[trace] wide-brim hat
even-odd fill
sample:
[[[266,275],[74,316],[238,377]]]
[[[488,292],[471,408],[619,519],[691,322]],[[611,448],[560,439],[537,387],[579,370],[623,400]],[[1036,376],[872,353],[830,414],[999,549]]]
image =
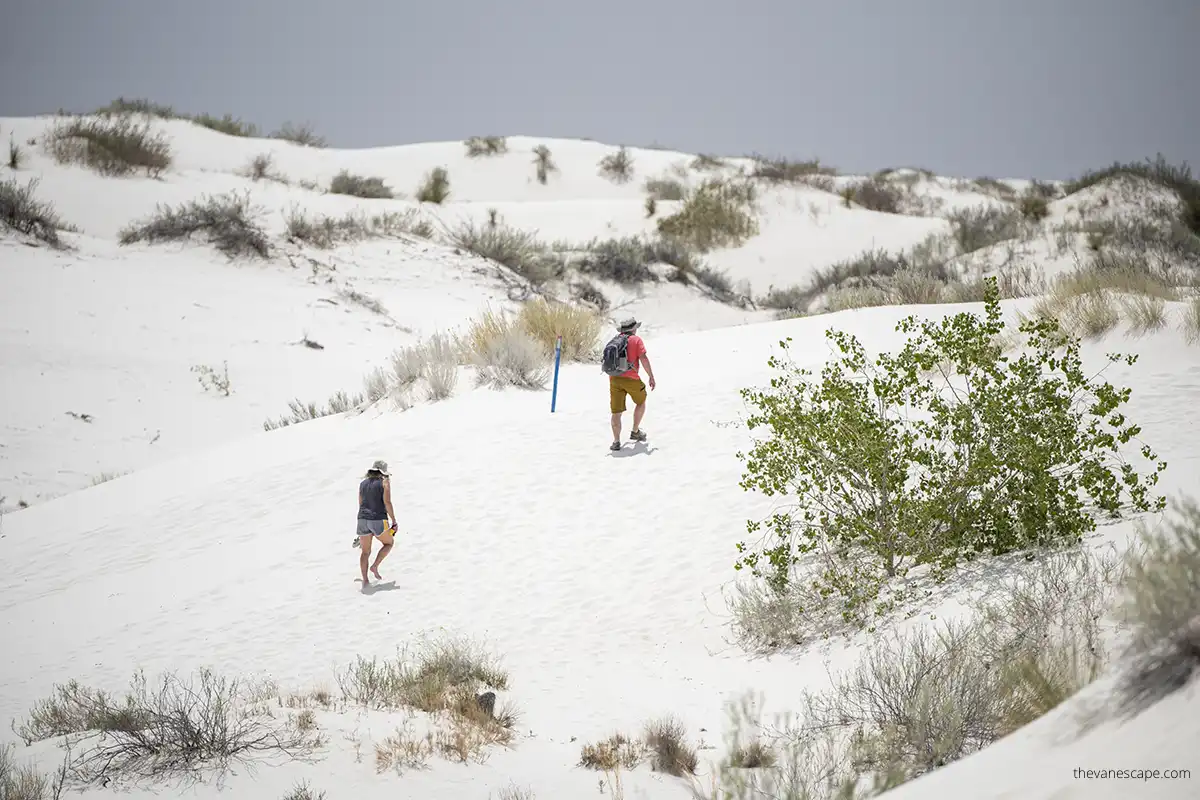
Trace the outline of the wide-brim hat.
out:
[[[641,322],[634,317],[630,317],[620,322],[619,327],[620,332],[632,332],[640,328]]]
[[[371,467],[369,471],[376,471],[385,476],[389,476],[387,461],[381,460],[376,460]]]

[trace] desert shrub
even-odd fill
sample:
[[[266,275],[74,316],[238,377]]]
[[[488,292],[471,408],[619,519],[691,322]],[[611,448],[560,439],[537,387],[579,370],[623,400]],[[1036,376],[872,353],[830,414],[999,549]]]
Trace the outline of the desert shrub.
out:
[[[626,285],[640,283],[654,279],[654,273],[648,268],[652,262],[647,243],[639,237],[624,237],[626,238],[604,240],[591,249],[577,264],[579,271],[584,274]]]
[[[657,228],[662,235],[682,242],[701,254],[718,247],[739,246],[760,231],[754,212],[754,189],[751,183],[709,179],[689,194],[678,212],[657,222]]]
[[[1131,331],[1136,335],[1142,335],[1160,330],[1165,327],[1167,322],[1165,301],[1160,298],[1141,295],[1121,297],[1119,301],[1121,312],[1129,323]]]
[[[658,201],[682,201],[686,195],[686,187],[681,181],[670,178],[651,178],[646,181],[645,189],[651,199]]]
[[[727,163],[718,157],[706,154],[699,154],[691,163],[691,168],[697,171],[713,171],[721,169],[725,167]]]
[[[510,784],[501,789],[494,800],[535,800],[535,796],[531,788],[527,787],[522,787],[510,782]]]
[[[315,734],[296,730],[289,722],[272,716],[267,688],[225,678],[203,669],[192,679],[182,679],[174,674],[167,674],[152,686],[141,672],[136,673],[124,698],[118,699],[73,681],[56,687],[52,696],[36,704],[27,719],[14,729],[29,743],[66,735],[73,755],[66,767],[72,779],[85,784],[106,784],[124,779],[155,779],[196,774],[206,769],[221,772],[233,764],[267,756],[304,757],[320,742]]]
[[[501,388],[512,386],[527,389],[543,389],[551,376],[545,346],[520,327],[510,326],[499,335],[486,339],[480,348],[472,352],[472,362],[476,369],[478,384]]]
[[[978,206],[953,211],[948,216],[956,240],[962,253],[970,253],[1002,242],[1020,238],[1024,232],[1022,215],[1019,210],[989,206]]]
[[[1200,297],[1196,297],[1189,300],[1185,306],[1182,324],[1182,328],[1184,332],[1185,338],[1189,344],[1194,344],[1200,340]]]
[[[264,430],[269,431],[318,418],[344,413],[360,406],[367,402],[366,396],[361,394],[351,396],[342,390],[331,396],[327,404],[323,406],[314,402],[304,403],[297,398],[289,403],[290,414],[282,416],[275,420],[266,420],[263,424]]]
[[[1018,208],[1023,218],[1032,222],[1040,222],[1050,215],[1048,200],[1045,195],[1035,190],[1023,193],[1019,201]]]
[[[148,176],[158,176],[171,165],[171,150],[165,135],[153,133],[149,121],[138,125],[129,114],[113,117],[71,118],[58,123],[43,137],[44,145],[52,157],[61,164],[78,163],[107,176],[124,176],[142,169]]]
[[[551,150],[544,144],[539,144],[533,149],[535,170],[538,182],[544,185],[547,184],[549,174],[553,172],[557,172],[558,168],[553,160]]]
[[[187,120],[207,128],[229,135],[243,137],[255,137],[259,135],[258,127],[251,123],[245,122],[227,113],[220,117],[206,113],[190,114],[177,112],[173,107],[158,103],[142,98],[128,99],[120,97],[92,113],[97,116],[128,116],[139,114],[166,119],[178,119]]]
[[[650,752],[652,769],[678,777],[687,774],[694,774],[699,763],[695,748],[687,744],[685,727],[681,721],[673,717],[665,717],[646,723],[643,740]]]
[[[185,117],[196,124],[227,135],[248,138],[259,137],[259,130],[256,124],[246,122],[227,113],[220,117],[215,116],[205,113]]]
[[[636,768],[647,756],[647,747],[643,741],[631,738],[619,732],[597,743],[586,743],[582,746],[579,766],[591,769],[609,772],[622,768],[629,770]]]
[[[411,708],[427,712],[444,710],[454,690],[488,688],[499,691],[508,688],[508,675],[496,656],[465,637],[446,637],[423,639],[417,646],[399,650],[395,660],[364,659],[360,657],[338,675],[338,683],[344,699],[362,705],[384,709]]]
[[[973,181],[974,188],[981,193],[1007,201],[1013,201],[1016,197],[1016,190],[1010,185],[997,179],[988,176],[983,176]]]
[[[450,196],[450,182],[448,172],[444,167],[436,167],[428,173],[419,185],[416,192],[416,198],[419,202],[426,203],[442,204]]]
[[[369,238],[408,235],[429,239],[434,235],[434,228],[418,209],[409,209],[403,212],[385,212],[368,217],[360,212],[350,212],[338,218],[326,216],[310,217],[294,206],[285,219],[289,241],[306,243],[318,248],[329,248],[344,242],[353,242]]]
[[[282,800],[325,800],[327,794],[323,791],[314,793],[310,785],[305,781],[300,781],[295,785],[291,791],[282,798]]]
[[[412,390],[419,381],[425,381],[427,398],[436,402],[451,397],[457,385],[458,373],[458,354],[453,340],[445,334],[435,334],[411,346],[399,349],[391,355],[391,380],[396,391],[402,395]]]
[[[819,159],[815,159],[807,161],[793,161],[783,158],[769,158],[761,156],[753,156],[755,164],[751,172],[751,177],[774,183],[789,183],[804,182],[816,176],[831,176],[836,175],[836,170],[821,165]]]
[[[874,211],[896,214],[902,213],[902,203],[905,193],[901,187],[881,180],[868,179],[852,187],[847,187],[850,192],[849,198],[864,208]]]
[[[347,195],[367,199],[392,199],[394,195],[391,189],[386,186],[382,178],[378,177],[369,177],[352,174],[343,169],[332,178],[328,192],[335,194]]]
[[[464,143],[468,157],[494,156],[503,154],[507,152],[507,145],[506,138],[501,136],[491,136],[479,137],[469,137]]]
[[[634,162],[626,147],[621,147],[618,151],[602,158],[599,163],[599,174],[618,184],[626,183],[632,179]]]
[[[0,181],[0,221],[5,227],[21,234],[31,236],[53,247],[61,247],[62,243],[58,231],[75,229],[61,220],[51,203],[37,200],[34,193],[38,185],[38,179],[31,179],[24,187],[19,186],[15,180]]]
[[[1190,166],[1186,162],[1179,166],[1170,165],[1161,153],[1154,160],[1148,159],[1143,163],[1115,163],[1109,167],[1084,173],[1080,178],[1069,182],[1064,186],[1065,194],[1070,195],[1104,181],[1120,176],[1130,176],[1140,178],[1173,191],[1180,199],[1179,221],[1191,232],[1200,235],[1200,181],[1193,176]]]
[[[506,225],[477,225],[472,221],[468,220],[449,232],[449,241],[457,247],[505,266],[535,284],[540,284],[561,274],[562,263],[538,237],[535,233],[517,230]]]
[[[1136,713],[1187,685],[1200,670],[1200,570],[1200,507],[1192,498],[1182,498],[1176,505],[1176,518],[1168,521],[1166,530],[1143,531],[1138,546],[1127,553],[1128,575],[1124,585],[1124,608],[1131,623],[1131,631],[1125,652],[1129,662],[1120,682],[1122,708],[1129,713]]]
[[[126,245],[142,242],[151,244],[189,239],[196,234],[202,234],[208,242],[231,259],[245,255],[267,258],[272,252],[266,232],[256,219],[262,212],[251,207],[248,194],[240,196],[234,193],[224,195],[207,197],[171,208],[159,205],[154,215],[125,227],[119,234],[119,244]]]
[[[611,303],[601,290],[590,281],[581,278],[570,285],[570,290],[573,298],[577,301],[592,307],[601,312],[607,311],[611,307]]]
[[[301,146],[317,148],[327,148],[327,141],[322,137],[317,135],[313,126],[309,123],[296,124],[290,121],[285,121],[280,128],[270,134],[270,138],[288,141]]]
[[[285,179],[275,170],[273,153],[260,153],[252,158],[242,172],[253,181],[272,180],[279,182],[286,183]]]
[[[563,303],[549,301],[543,298],[536,298],[522,304],[516,319],[516,324],[544,347],[553,350],[558,336],[562,336],[562,359],[569,361],[592,362],[596,356],[602,321],[599,315],[587,309],[579,308]]]
[[[6,743],[0,746],[0,800],[58,800],[63,796],[66,773],[65,768],[60,768],[52,778],[41,773],[34,763],[18,764],[13,753],[14,746]]]
[[[10,135],[10,143],[7,164],[10,169],[15,171],[19,169],[23,160],[23,153],[21,149],[16,143],[14,139]]]
[[[648,196],[644,202],[644,207],[647,219],[654,217],[657,212],[657,200],[652,196]]]
[[[785,353],[767,361],[777,373],[769,389],[744,389],[741,394],[754,411],[747,421],[750,431],[766,429],[744,460],[743,488],[792,499],[765,521],[749,521],[748,533],[766,531],[757,547],[738,542],[736,569],[747,568],[781,591],[794,581],[817,588],[844,622],[859,624],[908,600],[906,581],[912,568],[922,566],[928,578],[940,582],[960,563],[979,557],[1075,541],[1096,527],[1095,512],[1118,519],[1124,511],[1160,509],[1163,501],[1150,493],[1165,465],[1148,446],[1140,451],[1154,470],[1141,476],[1121,451],[1141,430],[1118,411],[1131,393],[1083,373],[1078,340],[1066,335],[1052,319],[1024,320],[1018,331],[1027,338],[1027,350],[1016,358],[1004,356],[999,340],[1005,335],[996,280],[989,278],[983,319],[964,311],[936,323],[907,317],[896,328],[910,338],[898,355],[884,353],[871,360],[857,338],[832,329],[825,334],[836,352],[818,380],[786,358],[789,340],[779,343]],[[1136,356],[1109,356],[1134,364]]]

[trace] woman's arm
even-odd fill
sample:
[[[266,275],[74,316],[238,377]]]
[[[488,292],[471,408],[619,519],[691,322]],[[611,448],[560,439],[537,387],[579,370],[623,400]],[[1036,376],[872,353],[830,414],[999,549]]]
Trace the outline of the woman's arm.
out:
[[[385,507],[390,518],[392,528],[397,526],[396,516],[393,508],[390,487],[390,479],[384,479],[383,484],[383,495]]]

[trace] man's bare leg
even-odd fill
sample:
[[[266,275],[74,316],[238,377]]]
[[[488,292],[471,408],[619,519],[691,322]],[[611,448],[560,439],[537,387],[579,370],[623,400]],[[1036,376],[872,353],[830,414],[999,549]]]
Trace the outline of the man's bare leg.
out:
[[[646,404],[644,401],[643,403],[636,405],[633,414],[633,420],[632,431],[640,431],[640,424],[644,416],[646,409]]]
[[[619,442],[621,437],[622,417],[622,413],[613,413],[611,419],[611,424],[614,442]]]
[[[373,536],[367,535],[359,537],[360,546],[360,565],[362,584],[364,588],[368,586],[369,582],[368,577],[368,566],[369,568]]]
[[[376,579],[383,580],[378,570],[379,565],[384,559],[393,547],[394,541],[392,535],[386,532],[379,537],[382,546],[372,565],[370,566],[370,570]]]

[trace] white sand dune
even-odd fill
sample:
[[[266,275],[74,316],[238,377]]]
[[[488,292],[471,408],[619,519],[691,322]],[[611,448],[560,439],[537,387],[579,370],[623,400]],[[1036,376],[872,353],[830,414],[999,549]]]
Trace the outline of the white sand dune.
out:
[[[335,673],[359,656],[386,656],[424,632],[443,630],[483,638],[502,656],[513,682],[503,696],[521,707],[520,736],[512,749],[494,749],[483,765],[434,760],[424,771],[376,774],[372,746],[404,720],[403,715],[351,710],[316,713],[327,742],[316,763],[239,768],[223,788],[91,789],[91,797],[280,797],[301,779],[335,797],[487,798],[513,781],[543,798],[595,796],[599,774],[576,767],[580,744],[670,712],[713,749],[701,750],[701,784],[723,751],[724,704],[748,689],[765,693],[768,714],[789,711],[802,688],[818,689],[853,662],[867,635],[768,659],[748,657],[731,643],[723,597],[735,574],[733,542],[769,504],[737,486],[747,437],[738,389],[768,380],[766,360],[780,338],[794,337],[797,357],[817,369],[828,355],[823,332],[831,326],[857,334],[872,349],[898,349],[894,324],[914,308],[888,307],[783,321],[708,299],[670,282],[619,299],[641,316],[658,380],[645,424],[650,442],[610,455],[604,378],[594,365],[563,365],[554,415],[548,392],[473,390],[402,412],[380,406],[263,433],[260,425],[294,398],[315,399],[356,386],[393,349],[508,301],[503,282],[472,258],[423,241],[375,240],[320,255],[337,263],[335,280],[284,264],[230,263],[202,246],[117,247],[116,230],[156,205],[247,186],[275,212],[297,201],[323,213],[406,205],[405,201],[364,201],[251,182],[232,173],[268,149],[289,178],[326,181],[342,167],[379,177],[406,192],[433,166],[448,166],[456,194],[437,214],[483,219],[491,206],[510,224],[556,239],[648,233],[639,180],[617,187],[595,174],[595,161],[613,148],[597,143],[547,140],[563,173],[544,188],[535,182],[527,154],[541,139],[511,136],[508,156],[466,162],[460,142],[341,152],[229,137],[170,121],[178,165],[163,180],[102,178],[37,157],[22,177],[41,177],[41,194],[84,231],[67,254],[2,238],[3,495],[62,495],[0,517],[0,719],[22,718],[54,685],[69,680],[120,691],[136,667],[150,673],[211,667],[229,675],[268,676],[290,690],[335,685]],[[1108,690],[1105,681],[994,746],[893,791],[895,798],[1193,798],[1197,779],[1141,782],[1076,779],[1073,769],[1200,769],[1200,706],[1195,684],[1134,719],[1074,734],[1069,715]],[[906,248],[948,225],[940,217],[905,217],[844,208],[837,196],[809,188],[768,191],[763,232],[743,248],[715,253],[711,261],[762,292],[868,248]],[[1139,341],[1117,331],[1083,349],[1090,366],[1112,349],[1140,352],[1139,364],[1110,368],[1109,380],[1136,387],[1128,412],[1169,465],[1162,492],[1193,490],[1200,470],[1200,428],[1187,408],[1200,393],[1200,352],[1172,327]],[[361,594],[350,526],[358,477],[374,457],[390,460],[402,533],[382,572],[394,587]],[[690,798],[686,783],[643,767],[623,776],[626,798]],[[226,398],[202,391],[190,366],[228,362],[233,392]],[[636,150],[642,178],[691,159],[686,154]],[[50,770],[61,756],[52,742],[17,750]],[[338,298],[346,286],[380,299],[386,316]],[[21,139],[38,136],[48,120],[0,120]],[[1126,541],[1132,524],[1105,527],[1089,544]],[[113,481],[71,492],[104,470],[136,470]],[[934,318],[975,306],[938,305],[915,309]],[[962,607],[953,597],[927,611],[943,619]],[[305,335],[325,345],[319,352],[296,343]]]

